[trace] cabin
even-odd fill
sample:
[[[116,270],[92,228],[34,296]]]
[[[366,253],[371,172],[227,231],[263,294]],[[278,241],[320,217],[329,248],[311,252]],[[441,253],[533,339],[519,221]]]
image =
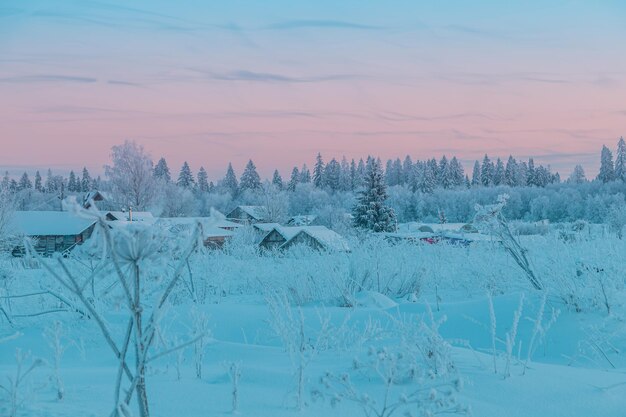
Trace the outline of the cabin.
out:
[[[266,222],[267,218],[267,211],[265,207],[261,206],[238,206],[230,212],[225,218],[230,221],[242,224],[251,224],[262,223]]]
[[[44,256],[50,256],[55,252],[66,254],[78,245],[82,244],[92,235],[97,219],[84,218],[72,212],[58,211],[16,211],[12,216],[9,229],[17,235],[32,239],[33,248]],[[21,256],[25,255],[25,248],[22,244],[12,249],[13,256]]]
[[[298,215],[290,217],[286,223],[287,226],[305,226],[316,225],[316,221],[318,217],[319,216],[313,215]]]
[[[205,247],[215,249],[222,248],[227,241],[233,237],[234,231],[241,225],[222,219],[216,219],[209,217],[181,217],[177,218],[161,218],[157,220],[156,225],[166,231],[172,237],[184,232],[191,232],[195,226],[199,224],[202,226],[203,240]]]
[[[324,251],[341,251],[346,252],[350,250],[346,240],[340,235],[324,226],[302,226],[298,227],[278,226],[269,231],[259,243],[259,247],[265,250],[288,249],[300,245],[307,246],[314,249]]]
[[[157,219],[153,216],[151,212],[144,212],[138,211],[131,210],[127,211],[107,211],[104,217],[106,221],[115,222],[120,222],[120,224],[128,222],[142,222],[151,225],[156,223]]]

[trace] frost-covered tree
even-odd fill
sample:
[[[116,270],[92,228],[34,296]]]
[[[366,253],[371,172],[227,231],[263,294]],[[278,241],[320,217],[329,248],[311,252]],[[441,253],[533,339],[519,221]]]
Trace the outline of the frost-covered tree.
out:
[[[495,166],[494,173],[492,181],[494,186],[504,185],[505,181],[505,170],[504,165],[501,159],[499,158],[498,157]]]
[[[482,164],[481,169],[481,181],[482,185],[487,187],[493,185],[493,177],[495,169],[494,165],[489,158],[487,154],[485,154]]]
[[[259,190],[261,187],[261,181],[255,165],[252,160],[249,160],[242,174],[240,181],[240,186],[241,190]]]
[[[78,182],[75,174],[73,170],[71,170],[69,176],[68,183],[68,187],[67,187],[69,192],[79,192],[80,190],[79,182]]]
[[[612,152],[604,145],[601,152],[601,161],[600,170],[597,179],[603,182],[603,183],[607,183],[615,179],[615,172],[614,168]]]
[[[438,171],[437,182],[439,185],[445,189],[451,188],[451,180],[449,168],[449,163],[445,154],[441,159],[439,163],[439,167]]]
[[[5,190],[9,190],[10,183],[11,179],[8,171],[5,171],[0,188],[1,189],[7,191]]]
[[[436,174],[433,168],[433,164],[426,162],[420,162],[416,168],[417,182],[417,187],[420,192],[427,194],[432,194],[437,185]]]
[[[295,190],[297,186],[299,182],[300,184],[300,173],[297,167],[294,167],[292,171],[289,183],[288,182],[287,189],[290,191],[295,191]]]
[[[88,192],[90,191],[92,187],[93,181],[86,167],[84,167],[82,172],[81,185],[81,191],[84,192]]]
[[[321,188],[324,186],[324,176],[325,166],[322,158],[321,153],[317,153],[316,161],[313,172],[313,183],[316,187]]]
[[[358,180],[357,178],[358,176],[357,165],[354,159],[352,159],[350,165],[350,191],[354,191],[357,185]]]
[[[35,190],[39,192],[43,192],[42,178],[39,171],[36,171],[35,175],[35,179],[34,186]]]
[[[475,187],[482,185],[481,173],[481,169],[479,161],[475,161],[473,168],[471,185]]]
[[[306,164],[303,164],[302,168],[300,171],[300,182],[304,184],[310,183],[312,179],[311,178],[311,174]]]
[[[169,168],[165,159],[164,157],[160,158],[154,169],[154,177],[165,182],[170,182],[171,180],[171,176]]]
[[[112,165],[105,167],[105,173],[111,184],[113,191],[118,197],[117,201],[123,204],[132,206],[133,209],[140,210],[146,209],[153,199],[155,195],[155,180],[153,174],[153,164],[151,158],[144,150],[142,146],[127,140],[121,145],[113,146],[111,154]]]
[[[345,156],[343,156],[340,165],[340,170],[339,189],[343,191],[350,191],[352,188],[351,172],[351,168]]]
[[[536,170],[535,167],[534,160],[533,158],[529,158],[527,171],[526,180],[525,184],[529,186],[536,186],[537,184]]]
[[[617,148],[615,163],[615,179],[620,181],[626,182],[626,143],[623,137],[620,137]]]
[[[355,227],[370,230],[376,232],[385,232],[394,231],[396,226],[394,210],[386,205],[387,195],[383,172],[378,161],[374,158],[370,158],[367,165],[365,178],[364,189],[359,194],[356,204],[353,209],[354,223]]]
[[[33,185],[27,173],[25,171],[22,175],[18,184],[18,189],[21,190],[28,190],[33,188]]]
[[[340,185],[341,169],[340,165],[334,157],[326,166],[324,170],[323,179],[323,185],[327,188],[333,192],[340,190]]]
[[[185,189],[190,189],[194,187],[195,183],[194,177],[189,164],[185,161],[180,171],[177,182],[178,186]]]
[[[449,163],[448,175],[451,186],[456,187],[463,185],[465,181],[465,177],[464,170],[461,164],[455,156],[453,156]]]
[[[518,172],[517,174],[518,169],[518,165],[516,160],[510,155],[507,162],[504,174],[504,184],[513,187],[518,185]]]
[[[208,174],[207,173],[204,167],[201,166],[198,172],[197,177],[197,182],[198,190],[203,193],[209,192]]]
[[[229,162],[226,174],[224,178],[221,182],[220,186],[233,197],[237,195],[239,188],[237,178],[231,163]]]
[[[414,166],[412,159],[408,154],[404,160],[402,166],[402,183],[409,185],[414,184],[415,177],[415,173]]]
[[[576,184],[581,184],[587,181],[583,167],[580,165],[576,165],[570,176],[568,181],[571,183]]]
[[[272,183],[278,190],[282,190],[284,185],[282,177],[277,169],[276,169],[273,174]]]

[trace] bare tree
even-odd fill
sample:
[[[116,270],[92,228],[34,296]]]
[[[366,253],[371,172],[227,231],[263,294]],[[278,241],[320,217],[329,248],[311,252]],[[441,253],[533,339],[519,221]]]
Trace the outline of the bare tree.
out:
[[[127,140],[121,145],[113,146],[111,152],[112,166],[105,166],[105,172],[112,185],[114,191],[122,203],[139,210],[145,209],[153,200],[156,192],[156,185],[153,173],[153,163],[150,157],[144,150],[142,146]]]

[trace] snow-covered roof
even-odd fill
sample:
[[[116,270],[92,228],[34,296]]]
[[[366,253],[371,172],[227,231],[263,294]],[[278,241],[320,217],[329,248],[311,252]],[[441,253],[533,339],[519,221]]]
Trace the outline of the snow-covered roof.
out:
[[[298,215],[291,217],[286,223],[290,226],[306,226],[311,224],[317,217],[316,215]]]
[[[231,217],[232,213],[236,210],[239,209],[247,214],[253,218],[257,220],[264,220],[267,216],[267,209],[263,206],[238,206],[233,210],[231,211],[227,217]]]
[[[72,212],[62,211],[17,211],[13,213],[10,224],[10,229],[16,233],[28,236],[59,236],[78,235],[97,222],[95,219],[90,219],[81,217]]]
[[[157,219],[153,216],[151,212],[132,211],[132,222],[138,221],[145,222],[150,224],[154,224]],[[105,213],[106,219],[113,218],[110,220],[117,221],[130,221],[130,212],[124,211],[109,211]]]
[[[280,223],[257,223],[253,225],[254,228],[262,232],[268,233],[274,229],[282,227]]]
[[[196,224],[200,223],[202,227],[203,238],[205,239],[213,237],[230,237],[235,234],[231,231],[222,228],[225,224],[228,228],[231,223],[223,219],[217,219],[209,217],[177,217],[175,218],[160,218],[156,221],[155,225],[162,228],[173,235],[177,234],[183,231],[193,230]]]
[[[276,229],[288,240],[282,246],[287,246],[292,239],[296,238],[299,234],[304,233],[319,242],[325,249],[335,251],[349,251],[350,249],[347,240],[337,233],[324,226],[302,226],[298,227],[281,227]]]

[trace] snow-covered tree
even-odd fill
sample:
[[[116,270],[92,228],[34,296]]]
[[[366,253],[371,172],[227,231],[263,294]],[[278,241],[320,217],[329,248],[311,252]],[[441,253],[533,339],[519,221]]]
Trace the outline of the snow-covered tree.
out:
[[[482,185],[487,187],[493,185],[493,177],[495,169],[494,165],[489,158],[487,154],[485,154],[482,164],[481,169],[481,179]]]
[[[605,146],[603,146],[601,154],[601,161],[600,170],[597,179],[605,183],[615,180],[615,172],[614,168],[612,152]]]
[[[473,168],[471,185],[475,187],[482,185],[481,173],[481,169],[479,161],[475,161]]]
[[[68,182],[68,191],[73,193],[74,192],[78,192],[80,191],[79,180],[78,182],[75,174],[74,171],[70,171]]]
[[[367,165],[364,186],[364,190],[360,191],[356,204],[353,209],[354,223],[355,227],[370,230],[376,232],[385,232],[394,231],[396,226],[394,210],[386,205],[387,195],[383,172],[378,161],[371,157]]]
[[[311,174],[306,164],[303,164],[302,168],[300,171],[300,182],[304,184],[310,183],[312,179],[311,178]]]
[[[93,181],[86,167],[84,167],[82,173],[81,183],[80,187],[82,192],[88,192],[90,191],[92,187]]]
[[[127,141],[121,145],[113,146],[111,155],[112,165],[104,167],[106,175],[109,180],[114,192],[118,197],[118,201],[123,204],[132,206],[136,210],[145,210],[155,197],[155,182],[153,174],[153,164],[149,155],[144,151],[143,147],[132,141]]]
[[[164,157],[160,158],[154,169],[154,177],[165,182],[170,182],[171,180],[171,176],[169,168],[165,159]]]
[[[518,181],[518,165],[516,160],[510,155],[507,162],[504,174],[504,184],[505,184],[511,187],[517,186],[518,184],[517,179]]]
[[[333,192],[334,192],[340,189],[340,183],[341,169],[340,165],[334,157],[326,166],[324,170],[323,179],[323,185]]]
[[[27,173],[25,171],[22,175],[18,184],[18,189],[21,190],[28,190],[33,188],[33,185]]]
[[[626,143],[623,137],[620,137],[617,148],[615,163],[615,179],[620,181],[626,182]]]
[[[340,164],[340,168],[339,189],[343,191],[349,191],[352,189],[351,170],[350,165],[347,161],[346,156],[343,156]]]
[[[34,186],[35,190],[39,192],[43,192],[42,178],[39,171],[36,171],[35,175],[35,179]]]
[[[324,186],[324,176],[325,166],[320,152],[317,156],[316,161],[313,172],[313,183],[316,187],[321,188]]]
[[[207,173],[204,167],[201,166],[198,172],[197,177],[197,186],[199,191],[203,193],[209,192],[208,174]]]
[[[449,163],[446,156],[444,155],[439,162],[438,174],[437,181],[439,185],[445,189],[451,188],[451,178],[449,168]]]
[[[505,184],[505,168],[503,163],[501,159],[499,158],[498,157],[496,162],[492,181],[495,186],[501,185]]]
[[[178,186],[185,189],[190,189],[194,187],[195,183],[194,177],[189,164],[185,161],[180,171],[177,182]]]
[[[580,165],[576,165],[570,176],[568,181],[571,183],[576,184],[581,184],[587,181],[583,167]]]
[[[226,191],[233,197],[237,195],[239,188],[237,178],[231,163],[229,162],[226,174],[224,178],[221,182],[220,186]]]
[[[284,185],[282,177],[277,169],[276,169],[273,174],[272,183],[278,190],[282,190]]]
[[[288,184],[287,189],[290,191],[295,191],[295,190],[297,186],[300,182],[300,177],[301,179],[300,173],[297,167],[294,167],[291,174],[290,180]]]
[[[252,160],[249,160],[242,174],[240,181],[240,186],[241,190],[259,190],[261,187],[261,181],[255,165]]]
[[[449,163],[448,175],[451,186],[456,187],[463,185],[465,181],[465,177],[464,170],[461,164],[455,156],[453,156]]]

